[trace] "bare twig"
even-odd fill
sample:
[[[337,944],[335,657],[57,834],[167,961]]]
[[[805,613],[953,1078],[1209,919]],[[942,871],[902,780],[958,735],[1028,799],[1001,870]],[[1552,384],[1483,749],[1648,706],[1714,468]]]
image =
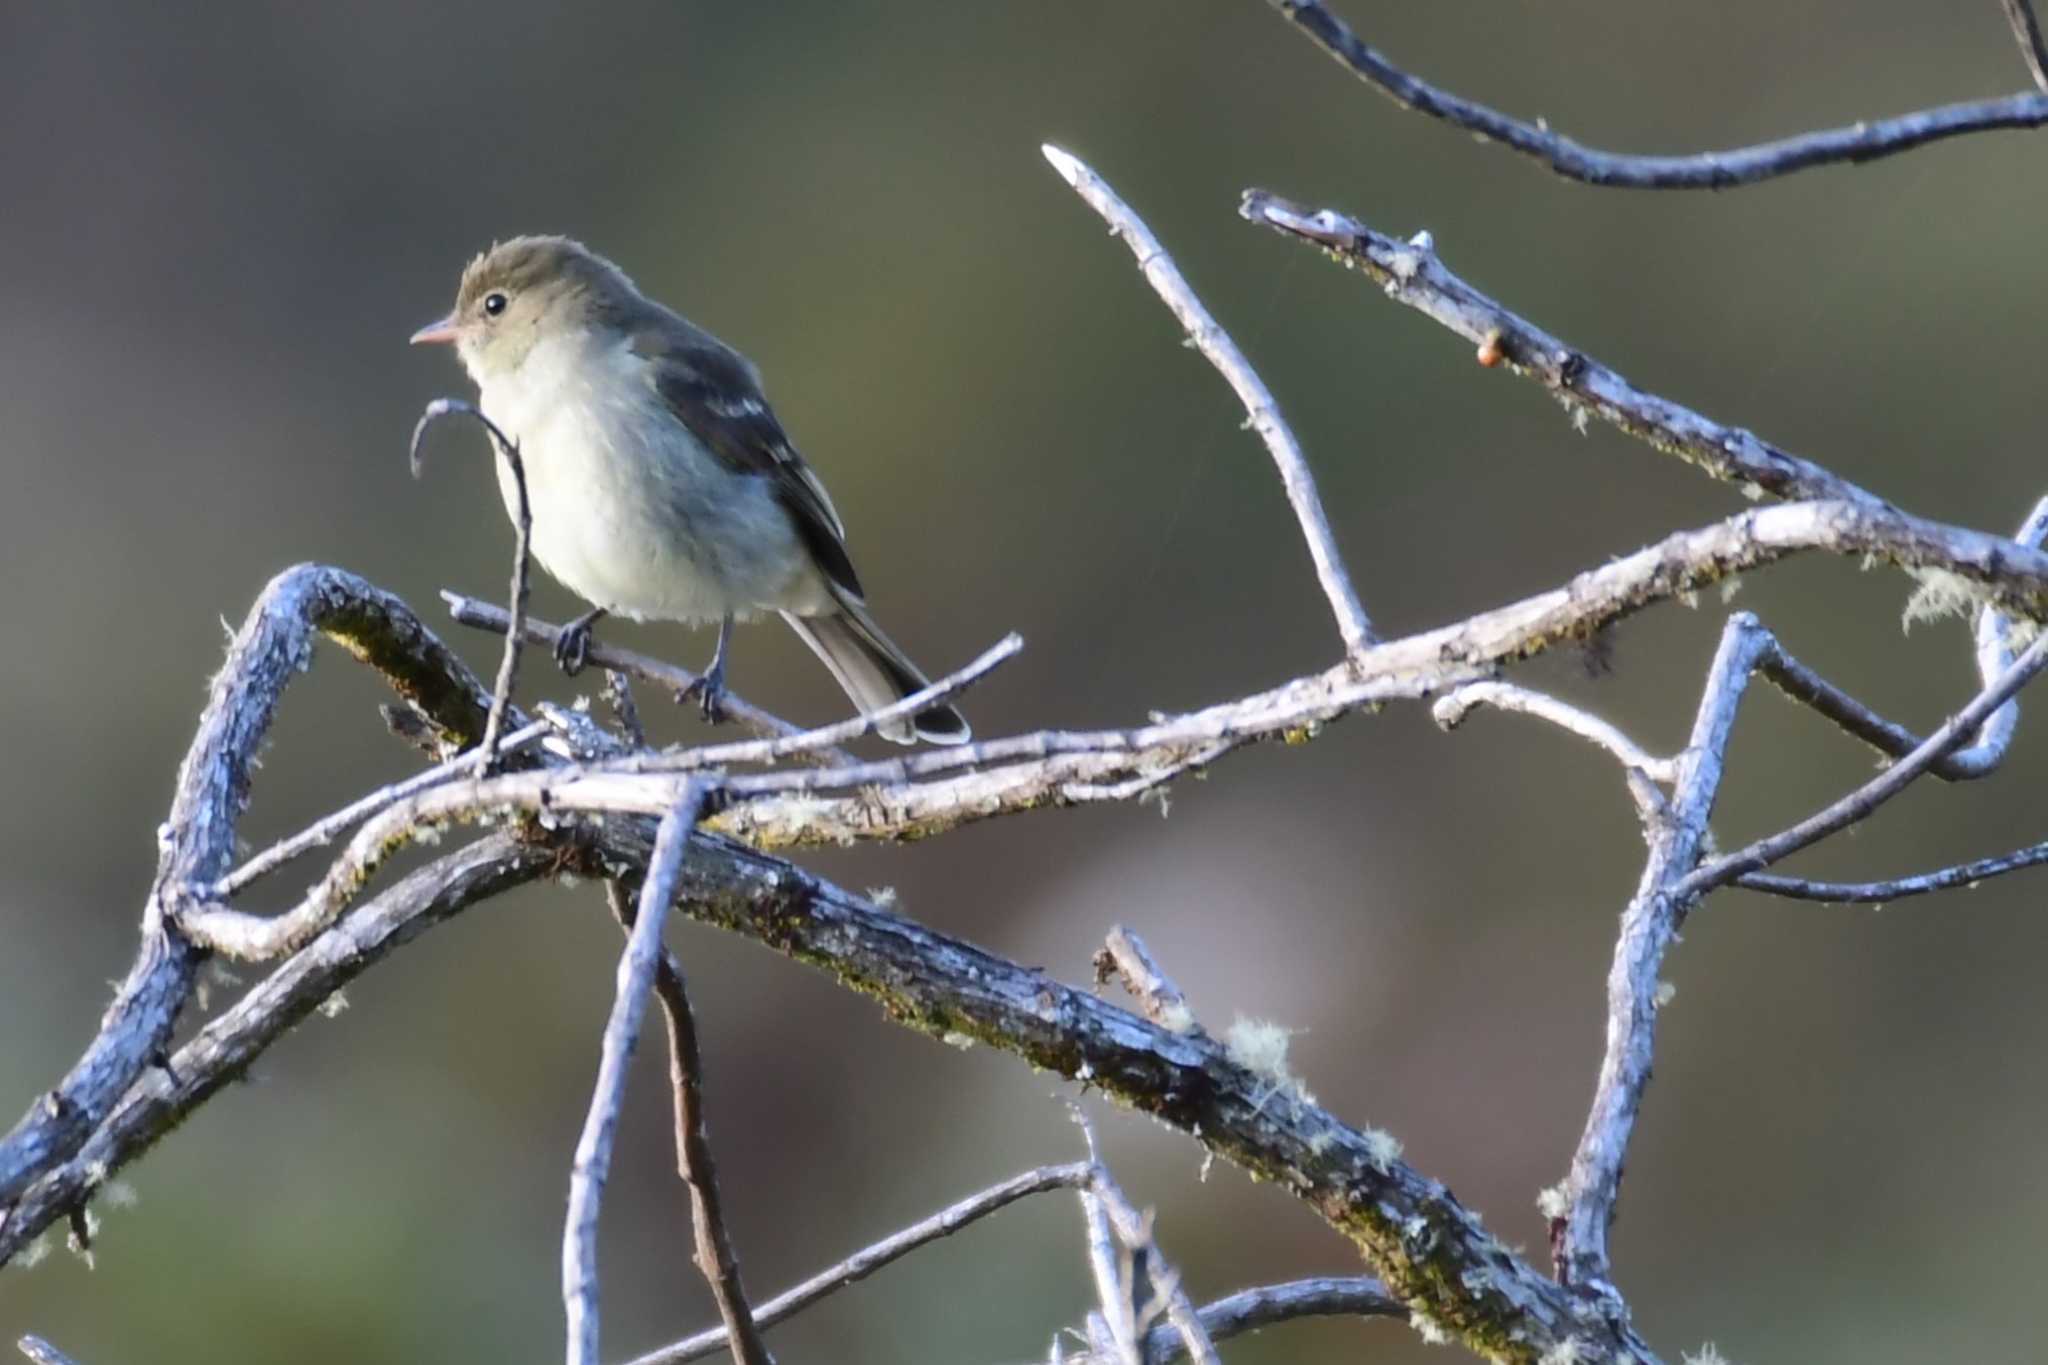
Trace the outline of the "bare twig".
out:
[[[1319,0],[1268,0],[1331,57],[1402,106],[1499,143],[1543,163],[1560,176],[1596,186],[1661,189],[1722,188],[1761,181],[1823,164],[1871,161],[1941,139],[1988,130],[2034,128],[2048,123],[2048,98],[2034,93],[1942,106],[1884,120],[1819,131],[1741,148],[1673,156],[1622,155],[1586,147],[1539,124],[1518,119],[1430,84],[1393,65],[1385,56],[1362,41]],[[2006,0],[2009,14],[2016,0]]]
[[[640,757],[629,764],[633,771],[684,771],[747,763],[772,763],[783,759],[836,750],[838,746],[876,732],[881,725],[900,717],[913,716],[937,703],[957,697],[1024,649],[1023,637],[1011,632],[967,665],[883,707],[832,724],[782,737],[712,744]]]
[[[2023,59],[2036,86],[2044,92],[2048,92],[2048,46],[2030,0],[2000,0],[2020,48]]]
[[[1942,756],[1962,746],[1979,728],[2048,663],[2048,633],[2037,638],[1997,679],[1911,753],[1871,781],[1791,827],[1697,868],[1673,889],[1673,895],[1688,902],[1744,874],[1761,869],[1864,818],[1929,770]]]
[[[1759,661],[1760,672],[1788,695],[1802,701],[1891,758],[1904,758],[1924,742],[1922,737],[1879,716],[1793,658],[1777,643]],[[1987,775],[2001,764],[2017,724],[2018,704],[2010,700],[1994,712],[1979,729],[1974,743],[1941,755],[1928,771],[1946,780],[1969,780]],[[1978,611],[1974,628],[1976,665],[1982,685],[1989,688],[2013,661],[2010,616],[1989,606]],[[2015,543],[2037,548],[2048,531],[2048,498],[2037,502],[2014,535]]]
[[[229,900],[261,878],[313,850],[328,845],[347,830],[413,795],[490,766],[503,755],[516,753],[547,734],[554,728],[546,721],[534,721],[502,738],[495,753],[481,745],[416,775],[370,793],[252,857],[204,892],[212,898]]]
[[[1105,946],[1096,956],[1096,975],[1098,984],[1106,983],[1114,974],[1138,1002],[1146,1017],[1156,1024],[1178,1033],[1198,1032],[1199,1028],[1182,992],[1165,974],[1137,934],[1125,926],[1117,925],[1108,934]]]
[[[599,1338],[597,1235],[603,1188],[608,1174],[613,1137],[624,1092],[627,1068],[662,951],[661,931],[674,898],[678,875],[704,800],[705,788],[694,780],[685,783],[675,807],[663,817],[647,867],[635,921],[618,968],[614,1002],[603,1037],[598,1073],[589,1110],[576,1148],[563,1241],[563,1293],[567,1322],[567,1360],[570,1365],[597,1365]]]
[[[1133,1247],[1119,1245],[1112,1231],[1108,1214],[1095,1182],[1101,1171],[1098,1165],[1089,1184],[1078,1191],[1086,1237],[1087,1257],[1096,1291],[1098,1306],[1086,1315],[1091,1350],[1112,1355],[1117,1365],[1149,1365],[1142,1355],[1146,1322],[1142,1322],[1138,1268]]]
[[[1477,704],[1521,712],[1549,721],[1607,751],[1627,768],[1637,769],[1656,782],[1672,782],[1677,760],[1654,758],[1608,722],[1547,695],[1509,683],[1484,681],[1462,686],[1445,695],[1432,708],[1433,717],[1447,729],[1459,725]],[[1921,736],[1880,716],[1791,655],[1773,635],[1756,660],[1757,671],[1786,694],[1892,758],[1902,758],[1925,742]],[[1979,778],[1995,771],[2003,759],[2017,724],[2018,703],[2009,700],[1978,729],[1976,743],[1941,756],[1928,771],[1951,781]],[[2011,619],[2006,613],[1987,606],[1978,612],[1975,626],[1976,664],[1983,686],[1991,686],[2014,659],[2010,645]],[[2016,545],[2037,548],[2048,530],[2048,499],[2039,500],[2014,536]]]
[[[821,1299],[864,1278],[918,1248],[945,1237],[1028,1196],[1053,1190],[1082,1188],[1092,1178],[1093,1166],[1086,1161],[1039,1168],[1020,1174],[958,1202],[866,1248],[758,1306],[753,1313],[756,1325],[764,1329],[784,1320]],[[633,1359],[627,1365],[682,1365],[725,1349],[729,1337],[724,1327],[710,1329]]]
[[[2013,695],[2048,662],[2048,636],[2041,637],[1940,730],[1879,777],[1798,825],[1733,854],[1699,866],[1700,842],[1718,785],[1728,730],[1749,674],[1784,656],[1774,639],[1745,613],[1731,618],[1704,693],[1691,744],[1683,755],[1668,818],[1651,824],[1652,852],[1635,897],[1625,913],[1609,983],[1607,1046],[1595,1099],[1565,1187],[1566,1208],[1553,1230],[1560,1279],[1610,1294],[1606,1237],[1614,1212],[1625,1154],[1652,1060],[1659,967],[1666,949],[1691,907],[1708,891],[1744,876],[1865,817],[2002,713]],[[2012,731],[2009,719],[2002,733],[1979,743],[2001,753]],[[1928,891],[1953,871],[1926,879]]]
[[[618,671],[678,694],[700,680],[692,670],[593,639],[586,652],[589,662]],[[750,734],[770,739],[803,734],[803,728],[768,712],[727,690],[721,693],[720,703],[726,718]],[[505,635],[511,619],[501,607],[445,589],[441,595],[457,623]],[[529,619],[523,625],[523,637],[530,643],[552,648],[561,627]],[[819,758],[846,762],[848,754],[821,754]]]
[[[1085,1075],[1092,1088],[1196,1136],[1216,1153],[1296,1196],[1367,1253],[1395,1296],[1467,1341],[1506,1358],[1530,1361],[1568,1340],[1579,1340],[1582,1363],[1656,1359],[1627,1325],[1583,1317],[1577,1300],[1494,1240],[1442,1185],[1409,1169],[1363,1133],[1242,1066],[1212,1039],[1171,1033],[1080,990],[875,907],[777,858],[701,833],[679,873],[678,902],[688,914],[762,942],[880,1000],[890,1018],[937,1036],[972,1038],[1068,1077]],[[0,1228],[2,1262],[112,1173],[155,1142],[329,992],[404,937],[474,901],[558,868],[598,877],[638,876],[651,857],[652,821],[614,813],[595,826],[521,836],[493,835],[422,870],[316,936],[232,1009],[212,1021],[173,1060],[176,1083],[156,1071],[142,1077],[114,1115],[71,1160],[48,1172]]]
[[[1408,1318],[1408,1310],[1387,1294],[1377,1281],[1367,1278],[1315,1278],[1249,1289],[1224,1297],[1198,1309],[1199,1323],[1212,1341],[1221,1341],[1267,1326],[1308,1317],[1329,1316]],[[1144,1344],[1151,1365],[1168,1365],[1188,1354],[1187,1342],[1171,1323],[1152,1327]],[[1117,1365],[1112,1361],[1087,1354],[1067,1357],[1065,1365]]]
[[[1355,654],[1374,640],[1372,628],[1346,572],[1305,456],[1270,392],[1240,350],[1199,300],[1157,238],[1097,173],[1068,152],[1048,144],[1041,149],[1056,171],[1132,250],[1147,281],[1178,320],[1192,343],[1228,382],[1245,407],[1250,425],[1267,445],[1300,526],[1347,652]]]
[[[1637,769],[1653,781],[1668,783],[1675,779],[1679,760],[1652,756],[1610,723],[1549,695],[1511,683],[1484,681],[1463,685],[1438,700],[1431,709],[1432,718],[1445,730],[1458,728],[1475,708],[1485,707],[1528,715],[1548,722],[1603,749],[1625,767]]]
[[[1096,1226],[1103,1215],[1128,1253],[1123,1263],[1126,1267],[1142,1255],[1146,1277],[1170,1327],[1180,1338],[1195,1365],[1221,1365],[1214,1346],[1178,1276],[1156,1244],[1149,1215],[1139,1213],[1100,1158],[1093,1129],[1076,1110],[1095,1164],[1091,1182],[1080,1194],[1089,1220],[1091,1252],[1098,1256]],[[1127,1272],[1123,1280],[1123,1302],[1135,1310],[1120,1323],[1112,1318],[1113,1332],[1120,1344],[1128,1341],[1132,1360],[1139,1365],[1151,1365],[1147,1339],[1149,1308],[1136,1302],[1137,1277]],[[1104,1267],[1098,1264],[1096,1274],[1105,1314],[1112,1311],[1112,1302],[1103,1288]]]
[[[0,1145],[0,1209],[79,1149],[150,1062],[163,1052],[176,1019],[190,996],[198,955],[175,923],[187,886],[211,884],[231,866],[236,818],[247,800],[252,760],[285,685],[302,671],[320,634],[335,639],[386,677],[449,750],[475,741],[490,699],[463,663],[425,630],[403,603],[351,574],[323,566],[301,565],[279,574],[264,590],[232,644],[182,764],[171,810],[159,833],[159,872],[143,910],[140,950],[88,1049],[55,1089],[38,1098]]]
[[[1735,877],[1733,885],[1790,899],[1835,903],[1884,903],[1949,889],[1974,887],[1981,881],[2048,863],[2048,843],[2040,843],[2002,855],[1979,859],[1930,872],[1888,880],[1857,883],[1828,882],[1754,872]]]
[[[1834,499],[1885,509],[1884,500],[1827,470],[1740,429],[1727,427],[1679,404],[1637,388],[1614,370],[1493,300],[1447,269],[1427,239],[1400,241],[1334,210],[1312,210],[1262,190],[1246,190],[1239,212],[1245,219],[1333,252],[1382,286],[1387,296],[1418,311],[1477,346],[1490,344],[1499,364],[1542,385],[1577,413],[1586,411],[1665,452],[1684,458],[1717,478],[1785,499]]]
[[[416,425],[410,445],[408,462],[416,479],[422,470],[421,447],[424,434],[439,419],[453,415],[469,416],[485,427],[513,476],[516,495],[514,563],[510,587],[509,628],[505,633],[505,646],[481,745],[494,766],[515,681],[524,635],[521,627],[529,600],[531,513],[525,469],[516,445],[475,404],[462,400],[443,398],[430,401]]]
[[[702,1098],[703,1068],[694,1015],[681,966],[672,953],[662,950],[657,961],[653,988],[662,1005],[668,1034],[678,1172],[690,1192],[696,1262],[709,1285],[724,1324],[721,1338],[739,1365],[773,1365],[773,1358],[760,1334],[762,1323],[748,1302],[723,1209],[723,1202],[709,1141]],[[630,936],[637,915],[620,881],[607,882],[607,898],[615,917]]]
[[[67,1159],[36,1171],[37,1178],[0,1223],[0,1264],[20,1253],[38,1234],[95,1194],[111,1175],[155,1144],[209,1098],[238,1077],[273,1043],[326,999],[396,947],[470,905],[554,871],[560,855],[544,844],[522,844],[506,834],[492,834],[411,874],[365,904],[278,967],[226,1011],[214,1017],[168,1059],[139,1073],[107,1117]]]
[[[1607,986],[1606,1046],[1594,1100],[1566,1184],[1567,1206],[1561,1226],[1553,1225],[1554,1254],[1561,1282],[1613,1296],[1608,1279],[1607,1233],[1614,1214],[1628,1144],[1652,1064],[1659,967],[1688,904],[1672,890],[1695,863],[1721,781],[1725,750],[1743,692],[1768,639],[1750,613],[1737,613],[1729,619],[1708,676],[1687,748],[1679,760],[1668,819],[1656,823],[1640,884],[1624,915]]]
[[[78,1365],[73,1359],[40,1337],[26,1334],[18,1340],[17,1346],[24,1356],[38,1365]]]

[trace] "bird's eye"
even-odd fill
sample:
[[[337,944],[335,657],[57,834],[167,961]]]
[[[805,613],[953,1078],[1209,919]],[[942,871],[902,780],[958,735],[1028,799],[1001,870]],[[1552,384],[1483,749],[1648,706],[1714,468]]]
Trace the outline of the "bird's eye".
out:
[[[502,292],[492,292],[483,299],[483,309],[486,315],[495,317],[503,313],[508,303],[507,296]]]

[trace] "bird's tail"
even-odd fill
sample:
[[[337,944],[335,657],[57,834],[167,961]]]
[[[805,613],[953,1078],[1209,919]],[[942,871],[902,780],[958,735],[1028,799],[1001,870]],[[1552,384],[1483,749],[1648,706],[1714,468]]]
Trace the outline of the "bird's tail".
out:
[[[872,713],[930,685],[928,680],[856,604],[843,603],[831,614],[803,618],[785,611],[783,617],[818,656],[862,713]],[[969,726],[956,708],[942,702],[907,718],[899,718],[877,727],[879,734],[895,743],[910,744],[919,738],[938,744],[961,744],[971,737]]]

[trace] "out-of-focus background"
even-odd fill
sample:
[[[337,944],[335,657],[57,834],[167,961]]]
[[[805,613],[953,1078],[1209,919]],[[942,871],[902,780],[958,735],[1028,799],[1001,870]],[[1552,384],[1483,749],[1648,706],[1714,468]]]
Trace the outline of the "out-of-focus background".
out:
[[[1328,663],[1338,644],[1267,459],[1116,244],[1038,157],[1050,139],[1091,160],[1146,216],[1270,382],[1305,443],[1367,607],[1393,632],[1494,605],[1744,504],[1738,494],[1603,428],[1578,436],[1552,402],[1314,254],[1238,221],[1237,194],[1253,184],[1434,237],[1454,269],[1646,385],[1766,434],[1923,513],[2005,530],[2048,488],[2038,413],[2043,142],[2002,133],[1718,195],[1592,191],[1383,102],[1255,2],[489,4],[11,6],[0,20],[0,564],[0,726],[13,775],[0,799],[0,1117],[10,1122],[77,1054],[130,955],[158,820],[223,637],[274,571],[306,558],[348,565],[438,616],[437,587],[500,594],[511,540],[476,437],[446,430],[416,484],[403,445],[424,400],[467,389],[450,357],[403,344],[447,305],[463,260],[497,234],[575,232],[761,363],[785,423],[831,484],[881,619],[935,671],[1018,629],[1031,648],[970,700],[980,731],[1121,722],[1233,695]],[[1510,1242],[1543,1256],[1536,1192],[1561,1176],[1593,1083],[1611,936],[1641,856],[1633,814],[1611,763],[1532,722],[1483,714],[1449,737],[1412,706],[1342,725],[1308,748],[1243,753],[1158,807],[1026,815],[915,847],[817,854],[806,863],[852,887],[895,886],[904,912],[1075,980],[1112,922],[1137,927],[1218,1029],[1243,1012],[1293,1027],[1296,1067],[1337,1114],[1387,1127]],[[1712,1338],[1735,1360],[2014,1358],[2037,1338],[2038,1229],[2047,1214],[2041,880],[2019,877],[1878,913],[1719,895],[1688,927],[1616,1237],[1619,1282],[1668,1358]],[[559,1351],[558,1221],[620,940],[593,887],[540,889],[468,914],[383,964],[124,1176],[138,1202],[105,1210],[96,1270],[63,1253],[0,1274],[0,1339],[41,1331],[86,1361],[541,1361]],[[826,980],[707,928],[675,925],[706,1033],[712,1124],[749,1285],[764,1294],[978,1184],[1079,1150],[1052,1077],[910,1035]],[[1994,3],[1344,3],[1349,18],[1401,61],[1465,93],[1622,149],[1689,151],[2023,87],[2026,73]],[[774,1334],[789,1362],[1025,1361],[1086,1306],[1081,1234],[1069,1201],[1046,1199],[900,1265]],[[1105,1114],[1110,1153],[1198,1295],[1360,1264],[1308,1211],[1145,1123]],[[1930,725],[1972,685],[1962,627],[1900,631],[1904,578],[1813,560],[1755,577],[1738,597],[1823,670],[1896,716]],[[636,1073],[604,1229],[606,1354],[640,1350],[710,1322],[671,1161],[657,1047]],[[271,837],[414,765],[376,719],[377,686],[331,649],[288,696],[245,830]],[[1800,868],[1888,875],[2042,838],[2043,731],[2028,723],[2007,771],[1975,788],[1922,787]],[[1521,676],[1586,701],[1657,748],[1679,745],[1726,606],[1713,598],[1626,623],[1608,677],[1558,657]],[[1762,689],[1747,704],[1716,829],[1726,843],[1777,827],[1870,775],[1871,755]],[[770,623],[739,636],[733,679],[744,694],[807,721],[837,717],[842,699],[786,631]],[[1238,1363],[1424,1359],[1405,1326],[1335,1322],[1280,1328],[1225,1349]],[[708,635],[614,627],[621,643],[699,661]],[[535,660],[525,695],[575,695]],[[548,583],[535,606],[559,619],[574,603]],[[494,642],[453,632],[480,667]]]

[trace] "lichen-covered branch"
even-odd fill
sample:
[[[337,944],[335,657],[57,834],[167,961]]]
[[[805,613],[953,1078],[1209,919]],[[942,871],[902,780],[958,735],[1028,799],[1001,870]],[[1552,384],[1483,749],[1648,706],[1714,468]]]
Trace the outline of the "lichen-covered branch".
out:
[[[1379,285],[1387,297],[1412,308],[1484,350],[1483,361],[1538,382],[1575,413],[1587,412],[1664,451],[1689,461],[1719,479],[1783,499],[1830,499],[1886,508],[1883,500],[1819,465],[1792,454],[1742,429],[1726,426],[1674,402],[1636,387],[1619,373],[1485,295],[1444,266],[1428,239],[1402,241],[1332,209],[1313,210],[1260,189],[1245,191],[1239,213],[1249,221],[1323,248]]]
[[[1737,612],[1727,623],[1703,692],[1686,750],[1680,756],[1668,813],[1655,824],[1643,875],[1623,918],[1607,986],[1606,1045],[1595,1096],[1565,1187],[1566,1208],[1553,1221],[1553,1252],[1560,1281],[1619,1300],[1608,1278],[1607,1234],[1614,1215],[1627,1150],[1652,1064],[1660,966],[1683,918],[1687,903],[1673,894],[1674,887],[1695,866],[1720,785],[1726,749],[1743,692],[1769,640],[1752,615]]]
[[[0,1265],[12,1260],[41,1233],[91,1197],[116,1172],[167,1135],[194,1110],[243,1073],[268,1046],[384,955],[463,908],[552,873],[560,863],[557,850],[501,832],[492,834],[413,873],[372,898],[274,970],[231,1007],[209,1021],[162,1066],[143,1070],[110,1107],[110,1114],[68,1158],[45,1166],[0,1223]]]
[[[140,951],[86,1052],[55,1089],[40,1097],[0,1144],[0,1208],[5,1208],[34,1180],[79,1149],[145,1067],[162,1055],[175,1021],[190,997],[199,954],[172,921],[187,888],[211,885],[230,869],[236,821],[249,796],[250,764],[285,686],[308,665],[316,637],[333,639],[384,676],[418,716],[432,740],[449,754],[480,737],[491,697],[464,664],[432,635],[400,600],[339,569],[302,564],[281,574],[266,587],[229,649],[177,778],[171,810],[160,832],[160,867],[143,909]]]

